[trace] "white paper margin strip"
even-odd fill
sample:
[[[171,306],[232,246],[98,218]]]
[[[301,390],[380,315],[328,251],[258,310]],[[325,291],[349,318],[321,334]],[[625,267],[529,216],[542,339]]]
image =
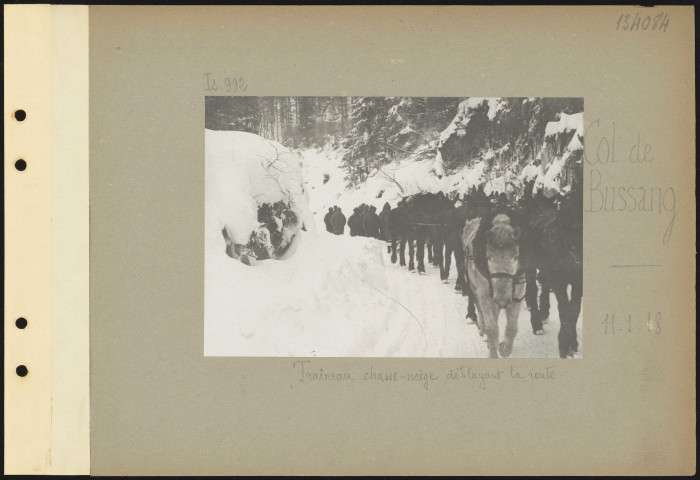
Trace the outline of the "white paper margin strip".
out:
[[[89,117],[89,41],[88,6],[84,5],[51,6],[52,158],[52,312],[52,458],[51,473],[55,475],[90,474],[89,387]]]

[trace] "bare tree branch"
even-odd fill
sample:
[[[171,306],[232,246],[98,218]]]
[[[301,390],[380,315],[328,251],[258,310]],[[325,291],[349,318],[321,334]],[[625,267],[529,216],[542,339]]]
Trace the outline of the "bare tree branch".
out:
[[[424,194],[429,193],[429,192],[423,189],[418,185],[417,180],[414,179],[414,184],[419,193]]]
[[[395,176],[391,176],[385,172],[379,167],[378,169],[378,173],[380,173],[383,177],[384,178],[390,181],[396,185],[399,189],[402,194],[404,194],[404,189],[402,185],[396,180]]]

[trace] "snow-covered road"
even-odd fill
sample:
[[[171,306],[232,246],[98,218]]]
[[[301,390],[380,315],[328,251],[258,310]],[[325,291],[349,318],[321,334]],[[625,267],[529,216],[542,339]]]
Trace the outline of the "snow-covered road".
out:
[[[449,284],[440,283],[438,268],[427,265],[427,275],[419,275],[391,263],[384,242],[369,238],[332,235],[326,232],[300,232],[288,259],[261,261],[254,267],[250,267],[225,256],[223,242],[209,242],[206,261],[205,310],[205,356],[399,357],[487,358],[488,354],[486,343],[478,334],[476,325],[466,323],[467,302],[465,298],[454,292],[455,270],[451,271]],[[551,316],[542,337],[531,334],[528,310],[523,306],[512,358],[558,358],[557,335],[559,327],[555,298],[552,294]],[[579,341],[582,347],[581,324],[579,320]],[[503,315],[500,322],[502,331],[506,319]]]

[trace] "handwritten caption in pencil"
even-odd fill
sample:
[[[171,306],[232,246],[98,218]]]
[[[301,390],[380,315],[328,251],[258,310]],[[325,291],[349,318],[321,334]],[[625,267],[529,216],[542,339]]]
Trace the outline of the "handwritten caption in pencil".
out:
[[[247,91],[248,87],[248,83],[245,77],[232,75],[217,75],[210,72],[203,73],[205,92],[216,93],[238,93]]]
[[[416,369],[411,370],[403,369],[383,369],[372,366],[363,370],[351,371],[346,369],[325,367],[319,361],[303,360],[294,360],[292,364],[292,373],[298,384],[339,383],[358,383],[384,385],[391,384],[415,384],[428,391],[432,384],[440,382],[455,382],[462,381],[471,383],[480,389],[485,390],[490,386],[497,383],[514,382],[549,382],[554,381],[563,375],[553,365],[534,369],[523,369],[511,364],[506,366],[482,367],[463,365],[442,370]]]
[[[623,128],[614,121],[604,121],[597,119],[590,121],[584,130],[586,146],[583,158],[586,168],[588,200],[585,204],[584,211],[588,214],[643,214],[654,216],[659,219],[664,231],[660,240],[665,246],[671,239],[677,213],[676,192],[673,186],[654,183],[641,183],[629,181],[622,184],[614,184],[607,181],[606,170],[620,168],[639,171],[647,169],[667,168],[661,152],[655,149],[651,131],[644,134],[638,131]]]

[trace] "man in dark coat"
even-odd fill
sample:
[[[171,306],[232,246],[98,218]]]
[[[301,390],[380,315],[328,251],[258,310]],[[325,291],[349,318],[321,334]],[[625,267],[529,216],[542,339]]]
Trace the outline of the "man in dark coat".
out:
[[[358,215],[357,230],[357,234],[361,236],[368,236],[365,230],[364,225],[364,221],[366,216],[368,212],[368,206],[364,203],[359,206]]]
[[[331,219],[331,223],[333,228],[333,234],[340,235],[344,234],[344,230],[346,222],[346,218],[339,207],[335,206],[334,209],[334,213]]]
[[[497,206],[505,208],[510,206],[509,203],[510,203],[507,196],[505,192],[501,192],[498,196],[496,202]]]
[[[370,206],[368,211],[365,216],[363,220],[363,225],[366,236],[375,238],[379,238],[380,224],[379,216],[376,213],[376,206]]]
[[[350,236],[358,236],[360,228],[359,227],[360,220],[359,213],[359,207],[355,207],[352,214],[349,218],[347,223],[350,230]]]
[[[334,213],[333,207],[329,207],[328,212],[324,217],[324,221],[326,228],[327,232],[333,233],[333,227],[331,221],[332,218]]]
[[[484,217],[490,209],[489,197],[485,194],[484,190],[483,185],[479,185],[476,191],[471,197],[471,199],[477,211],[477,215],[480,217]]]
[[[384,205],[382,210],[378,217],[380,222],[380,237],[385,240],[390,240],[390,232],[388,226],[390,212],[391,208],[387,201]]]

